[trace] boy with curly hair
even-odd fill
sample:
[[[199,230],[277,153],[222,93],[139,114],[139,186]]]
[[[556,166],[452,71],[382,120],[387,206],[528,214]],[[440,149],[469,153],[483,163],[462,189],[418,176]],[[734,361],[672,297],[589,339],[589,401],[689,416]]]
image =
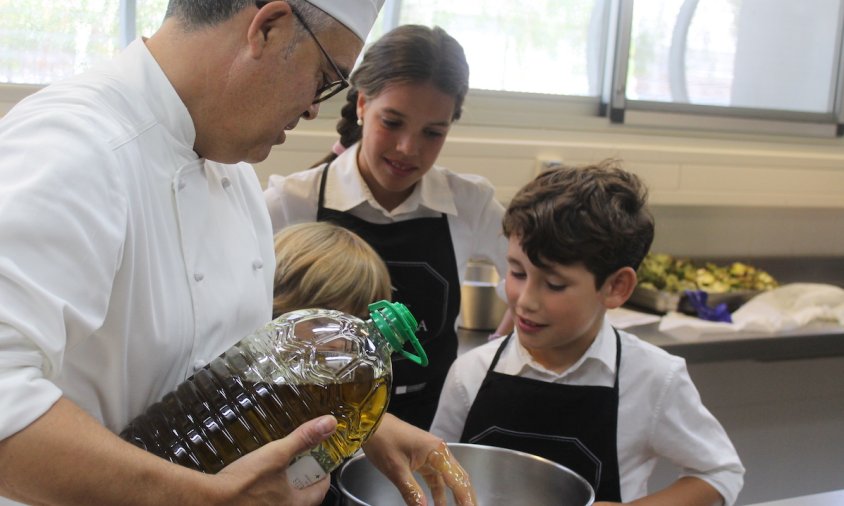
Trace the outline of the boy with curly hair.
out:
[[[685,505],[733,504],[743,484],[744,469],[723,427],[703,405],[682,358],[671,355],[629,333],[612,328],[605,313],[624,304],[637,284],[636,270],[649,249],[654,235],[654,220],[646,205],[647,190],[637,176],[618,167],[615,161],[580,168],[566,167],[541,174],[519,191],[509,205],[503,221],[504,234],[509,240],[506,294],[515,322],[515,332],[460,355],[449,372],[431,431],[447,440],[511,448],[549,458],[579,473],[593,485],[599,504],[618,503]],[[648,479],[661,456],[681,468],[681,476],[668,487],[649,495],[647,488]]]

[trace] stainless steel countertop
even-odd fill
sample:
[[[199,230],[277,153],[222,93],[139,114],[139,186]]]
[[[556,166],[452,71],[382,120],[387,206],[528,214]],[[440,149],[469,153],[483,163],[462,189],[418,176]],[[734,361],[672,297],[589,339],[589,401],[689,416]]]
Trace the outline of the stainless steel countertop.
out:
[[[747,506],[840,506],[844,505],[844,490],[833,491],[796,497],[749,505]]]
[[[624,329],[643,339],[687,360],[692,363],[715,362],[729,360],[754,360],[767,361],[816,358],[844,355],[844,326],[828,322],[817,322],[792,331],[765,334],[761,333],[741,332],[705,335],[693,340],[681,340],[660,332],[656,323],[631,327]],[[767,257],[740,259],[768,271],[782,284],[796,282],[825,283],[844,287],[844,256],[826,257]],[[459,353],[485,342],[492,330],[482,331],[458,329]],[[713,259],[717,262],[726,263],[726,259]]]
[[[751,360],[768,361],[817,358],[835,356],[844,356],[844,326],[835,324],[817,322],[792,331],[767,334],[746,332],[740,332],[704,335],[693,340],[681,340],[660,332],[656,323],[626,328],[625,330],[675,355],[683,357],[690,363],[716,362],[730,360]],[[470,330],[460,328],[458,332],[458,354],[486,342],[491,331]]]
[[[760,333],[742,332],[718,334],[708,334],[692,340],[681,340],[660,332],[656,323],[625,329],[645,340],[663,348],[673,354],[684,357],[689,363],[697,363],[730,360],[755,360],[766,361],[815,358],[844,355],[844,326],[830,322],[816,322],[792,331],[772,333]],[[772,274],[782,284],[802,282],[831,284],[844,287],[844,257],[837,256],[819,257],[760,257],[741,259]],[[727,264],[731,259],[713,259],[718,264]]]
[[[660,332],[656,323],[625,329],[644,340],[661,347],[670,353],[683,357],[690,363],[695,363],[731,360],[755,360],[766,361],[815,358],[844,355],[844,326],[828,322],[816,322],[788,332],[764,333],[740,332],[717,334],[707,334],[692,340],[680,340]]]

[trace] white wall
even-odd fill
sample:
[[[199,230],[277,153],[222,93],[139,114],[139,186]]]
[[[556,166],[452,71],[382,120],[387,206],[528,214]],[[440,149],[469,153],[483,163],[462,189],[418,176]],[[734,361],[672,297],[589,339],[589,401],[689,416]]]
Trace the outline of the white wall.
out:
[[[671,253],[697,256],[844,255],[844,140],[789,136],[755,136],[725,132],[718,134],[663,129],[659,130],[613,125],[594,115],[591,104],[565,104],[540,96],[526,98],[521,108],[518,101],[500,101],[492,94],[475,93],[468,98],[464,118],[454,126],[438,162],[455,171],[479,173],[489,178],[497,188],[498,199],[506,203],[516,190],[536,174],[540,160],[561,160],[568,163],[584,163],[608,157],[620,158],[626,167],[640,175],[650,187],[650,201],[658,222],[654,249]],[[268,160],[255,166],[263,182],[270,173],[288,173],[308,167],[326,153],[335,140],[336,103],[329,103],[315,121],[303,122],[289,135],[287,144],[275,149]]]
[[[658,221],[654,250],[693,256],[844,255],[844,139],[741,134],[727,131],[717,133],[669,128],[660,129],[612,124],[596,114],[597,105],[592,99],[560,99],[540,95],[524,96],[517,99],[490,92],[473,91],[467,99],[463,119],[454,126],[438,163],[458,172],[471,172],[487,176],[497,188],[497,197],[504,203],[537,172],[540,160],[556,160],[578,164],[612,157],[621,159],[626,167],[644,178],[650,189],[650,201]],[[342,95],[323,104],[319,119],[302,122],[288,136],[287,144],[275,148],[268,159],[255,167],[263,184],[271,173],[286,174],[307,168],[326,154],[337,137],[334,129]],[[0,87],[0,114],[34,89],[4,85]]]

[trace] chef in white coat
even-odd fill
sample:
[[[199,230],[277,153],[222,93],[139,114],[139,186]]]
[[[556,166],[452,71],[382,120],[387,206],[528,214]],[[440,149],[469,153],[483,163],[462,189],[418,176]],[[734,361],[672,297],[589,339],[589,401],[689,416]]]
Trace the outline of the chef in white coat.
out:
[[[288,437],[249,454],[212,476],[177,466],[126,443],[115,435],[126,423],[229,346],[270,319],[274,260],[271,228],[259,182],[248,162],[262,161],[299,121],[316,117],[320,101],[342,89],[383,0],[194,1],[171,0],[162,28],[148,39],[138,39],[110,63],[79,76],[52,85],[22,101],[0,121],[0,504],[28,503],[49,504],[318,504],[328,487],[327,480],[301,490],[291,488],[283,477],[290,458],[330,435],[337,422],[327,415],[303,425]],[[439,439],[388,417],[365,448],[376,463],[394,461],[389,478],[403,485],[429,454],[443,455]],[[472,491],[448,481],[465,504]],[[404,486],[405,496],[413,496],[415,482]]]

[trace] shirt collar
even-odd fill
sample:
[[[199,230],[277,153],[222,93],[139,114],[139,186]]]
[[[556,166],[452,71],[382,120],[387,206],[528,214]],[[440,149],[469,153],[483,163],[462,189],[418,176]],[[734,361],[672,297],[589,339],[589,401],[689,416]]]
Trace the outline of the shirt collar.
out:
[[[432,167],[420,181],[416,189],[420,196],[419,200],[420,204],[432,210],[456,216],[457,212],[454,195],[448,180],[446,171],[436,169],[436,167]]]
[[[457,214],[454,195],[452,191],[445,171],[432,167],[418,183],[409,197],[391,212],[387,211],[376,201],[360,173],[357,163],[357,154],[361,144],[357,143],[347,149],[332,162],[328,177],[331,181],[325,195],[325,206],[341,211],[347,211],[365,202],[389,216],[394,216],[417,211],[421,206],[434,211],[453,215]]]
[[[137,93],[151,98],[146,100],[144,105],[149,108],[156,120],[160,124],[180,143],[190,148],[192,153],[196,135],[194,125],[187,108],[157,62],[148,49],[143,38],[137,38],[125,48],[117,60],[125,82],[136,89]]]
[[[534,360],[526,348],[522,346],[518,339],[517,330],[511,339],[513,345],[511,358],[500,371],[508,374],[517,375],[528,367],[544,375],[556,378],[560,378],[573,373],[589,362],[596,362],[601,364],[611,373],[615,374],[616,364],[616,343],[614,329],[605,315],[600,329],[594,341],[584,354],[567,370],[561,373],[557,373],[549,370]]]
[[[614,329],[606,316],[604,316],[602,325],[595,340],[585,355],[603,363],[606,368],[611,372],[615,373],[616,365],[617,347]]]
[[[356,160],[358,148],[358,143],[343,151],[330,165],[330,169],[327,178],[330,182],[326,188],[324,205],[329,208],[345,212],[369,200],[374,200],[357,168]]]

